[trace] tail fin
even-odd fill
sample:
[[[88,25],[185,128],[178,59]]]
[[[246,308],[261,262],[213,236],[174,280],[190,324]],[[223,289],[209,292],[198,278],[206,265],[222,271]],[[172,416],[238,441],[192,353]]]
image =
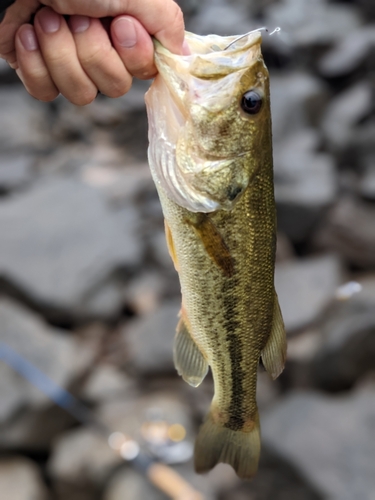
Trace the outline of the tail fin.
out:
[[[232,430],[214,422],[210,414],[200,429],[196,440],[195,449],[195,468],[197,473],[209,472],[216,464],[221,462],[229,464],[233,467],[239,477],[243,479],[251,479],[257,472],[261,445],[260,440],[260,427],[258,413],[256,416],[254,428],[249,432]]]

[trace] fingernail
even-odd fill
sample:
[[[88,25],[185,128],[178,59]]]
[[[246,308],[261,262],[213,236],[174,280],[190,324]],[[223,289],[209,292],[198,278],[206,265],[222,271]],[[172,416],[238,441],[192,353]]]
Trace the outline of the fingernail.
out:
[[[80,33],[84,32],[89,28],[90,24],[90,18],[86,16],[82,16],[77,15],[73,16],[69,19],[69,25],[73,33]]]
[[[182,55],[191,55],[191,51],[188,44],[186,40],[184,40],[182,47]]]
[[[132,20],[126,17],[122,17],[115,21],[113,26],[114,34],[117,40],[120,45],[126,48],[130,48],[134,46],[137,42],[136,31],[134,24]]]
[[[55,33],[59,30],[61,22],[61,17],[50,8],[45,8],[40,11],[38,18],[43,31],[47,34]]]
[[[22,44],[24,48],[28,51],[34,51],[38,49],[39,45],[33,27],[29,25],[25,25],[20,31],[19,33],[19,37]]]

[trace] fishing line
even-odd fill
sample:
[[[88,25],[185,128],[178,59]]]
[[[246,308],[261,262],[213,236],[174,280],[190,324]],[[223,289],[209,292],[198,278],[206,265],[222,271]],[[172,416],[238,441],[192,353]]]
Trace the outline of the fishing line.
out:
[[[268,28],[266,27],[262,27],[257,29],[249,31],[249,32],[238,37],[229,44],[222,50],[226,50],[234,44],[251,34],[256,32],[263,31],[268,32]],[[269,36],[271,36],[281,31],[281,29],[280,27],[276,27],[270,34],[269,32]]]

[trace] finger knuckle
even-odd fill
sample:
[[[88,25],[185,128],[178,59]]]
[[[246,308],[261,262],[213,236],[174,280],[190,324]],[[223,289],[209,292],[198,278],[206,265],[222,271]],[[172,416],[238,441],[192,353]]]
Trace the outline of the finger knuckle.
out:
[[[103,62],[106,61],[109,55],[109,49],[100,44],[96,44],[98,45],[91,46],[89,51],[85,50],[86,51],[81,51],[78,55],[80,61],[83,67],[90,68],[95,68],[102,65]]]
[[[83,91],[70,97],[67,97],[72,103],[78,106],[84,106],[89,104],[95,100],[97,94],[97,90],[89,89],[90,90]]]
[[[121,79],[123,80],[118,80],[112,81],[108,89],[105,90],[105,94],[109,97],[114,98],[120,97],[125,94],[130,90],[132,83],[132,79],[125,79],[127,80]]]

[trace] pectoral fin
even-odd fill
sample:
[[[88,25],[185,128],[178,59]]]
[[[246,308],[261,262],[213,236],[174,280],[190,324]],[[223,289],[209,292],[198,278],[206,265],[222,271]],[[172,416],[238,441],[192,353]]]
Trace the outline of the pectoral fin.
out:
[[[286,352],[287,348],[285,328],[276,292],[275,291],[274,306],[274,310],[272,330],[268,341],[261,354],[263,364],[267,371],[273,379],[277,378],[283,370],[286,358]]]
[[[208,364],[190,334],[183,317],[181,317],[178,324],[174,344],[174,351],[173,356],[175,366],[178,372],[187,383],[192,386],[195,387],[199,386],[205,377],[208,371]]]

